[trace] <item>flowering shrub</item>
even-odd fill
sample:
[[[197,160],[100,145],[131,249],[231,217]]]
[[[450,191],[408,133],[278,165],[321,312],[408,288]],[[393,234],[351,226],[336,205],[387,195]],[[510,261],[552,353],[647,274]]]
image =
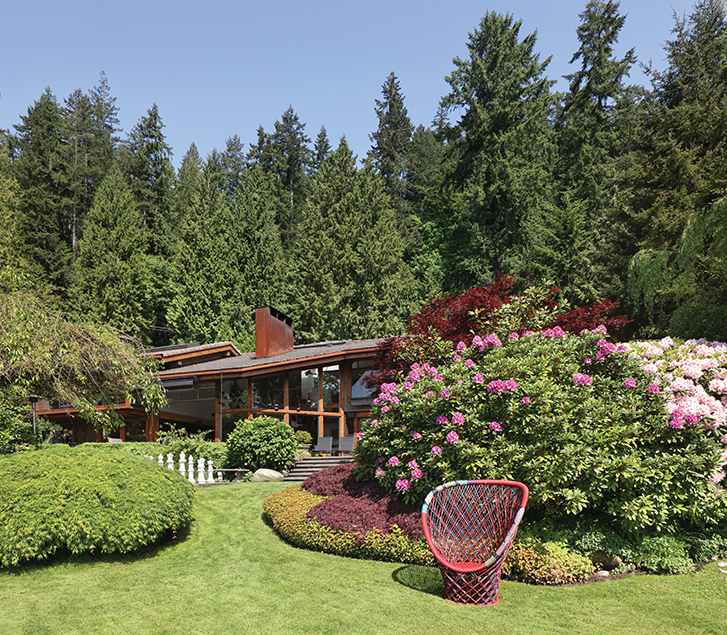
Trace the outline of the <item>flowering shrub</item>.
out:
[[[529,512],[558,519],[569,514],[588,514],[627,532],[671,531],[686,527],[713,525],[727,518],[726,496],[722,496],[727,444],[724,406],[727,401],[727,346],[691,342],[680,346],[670,341],[628,345],[608,342],[605,326],[575,335],[556,328],[538,332],[525,331],[501,338],[475,337],[469,344],[442,342],[449,345],[448,360],[437,364],[414,363],[407,374],[383,386],[355,451],[362,479],[376,479],[384,488],[410,502],[420,502],[434,486],[455,479],[492,478],[522,480],[530,489]]]

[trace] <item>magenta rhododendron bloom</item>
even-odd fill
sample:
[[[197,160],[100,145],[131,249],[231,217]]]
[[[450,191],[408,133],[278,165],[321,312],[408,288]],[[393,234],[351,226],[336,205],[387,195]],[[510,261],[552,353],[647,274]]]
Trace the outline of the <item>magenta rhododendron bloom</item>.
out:
[[[447,389],[445,389],[441,391],[440,395],[442,399],[448,399],[451,395],[451,391]]]
[[[447,435],[445,440],[449,443],[454,444],[456,444],[459,440],[459,435],[454,431],[450,431]]]
[[[657,394],[661,391],[658,385],[659,384],[653,383],[648,386],[647,390],[648,394]]]
[[[466,349],[467,347],[465,343],[461,341],[460,340],[456,346],[456,350],[458,351],[462,351]]]
[[[465,422],[465,418],[461,412],[457,411],[452,416],[452,423],[456,425],[462,426]]]
[[[448,424],[449,422],[447,416],[443,415],[439,415],[436,420],[437,423],[442,424]]]
[[[361,439],[363,439],[365,435],[364,432],[359,432],[358,434],[357,432],[356,438],[360,440]]]
[[[506,390],[517,391],[518,387],[518,386],[517,382],[513,379],[509,379],[505,381]]]
[[[492,431],[500,431],[501,429],[501,424],[498,422],[494,421],[489,424],[489,429]]]
[[[380,478],[384,476],[385,474],[385,470],[381,468],[377,468],[375,472],[375,476],[378,478]]]
[[[388,464],[393,467],[399,464],[399,459],[397,456],[393,456],[388,460]]]
[[[525,404],[530,404],[531,402],[531,398],[528,396],[524,396],[520,401],[520,403]]]
[[[388,405],[385,405],[381,407],[381,413],[384,414],[390,410],[388,409],[390,409]]]
[[[431,450],[431,454],[434,455],[441,455],[442,451],[440,447],[438,446],[433,446]]]
[[[474,363],[472,359],[467,359],[465,362],[465,367],[470,368],[474,366]]]
[[[379,456],[378,458],[378,462],[380,463],[384,463],[386,461],[386,457],[384,456]]]
[[[397,481],[395,486],[398,491],[406,491],[410,489],[410,483],[408,479],[401,479]]]
[[[413,480],[417,480],[423,477],[423,472],[418,468],[417,468],[412,471],[412,478]]]
[[[623,383],[624,388],[632,388],[636,387],[636,380],[632,378],[627,378]]]
[[[423,437],[422,436],[420,433],[416,432],[412,434],[412,438],[415,440],[419,440]]]
[[[514,332],[513,332],[509,334],[508,339],[511,340],[515,340],[519,339],[519,337],[518,333]]]
[[[573,377],[573,382],[581,386],[590,386],[592,383],[592,379],[589,375],[581,373],[576,373]]]
[[[408,462],[407,467],[411,468],[409,469],[414,469],[418,467],[418,465],[416,461],[414,460],[412,460]]]
[[[592,364],[592,358],[588,357],[584,359],[584,363],[588,365]]]
[[[434,396],[434,393],[431,391],[427,391],[424,396],[427,398]]]
[[[474,375],[472,379],[473,383],[478,384],[483,384],[484,380],[483,376],[479,373],[478,373]]]
[[[462,357],[460,355],[456,354],[453,357],[453,361],[456,362],[457,362],[461,361]]]

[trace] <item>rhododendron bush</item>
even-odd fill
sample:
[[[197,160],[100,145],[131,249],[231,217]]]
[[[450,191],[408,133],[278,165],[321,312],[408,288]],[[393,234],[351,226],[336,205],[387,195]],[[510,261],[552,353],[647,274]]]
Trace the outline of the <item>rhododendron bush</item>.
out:
[[[450,348],[446,360],[435,365],[416,363],[394,382],[383,384],[370,418],[364,425],[355,451],[361,479],[375,479],[408,502],[420,502],[435,485],[458,479],[490,478],[519,480],[530,487],[529,516],[556,519],[575,514],[606,522],[623,531],[637,533],[713,526],[727,519],[727,495],[723,495],[727,442],[727,345],[698,342],[678,343],[668,340],[630,344],[612,344],[604,326],[577,334],[567,333],[558,327],[539,331],[514,332],[506,336],[491,335],[457,343],[441,342]]]

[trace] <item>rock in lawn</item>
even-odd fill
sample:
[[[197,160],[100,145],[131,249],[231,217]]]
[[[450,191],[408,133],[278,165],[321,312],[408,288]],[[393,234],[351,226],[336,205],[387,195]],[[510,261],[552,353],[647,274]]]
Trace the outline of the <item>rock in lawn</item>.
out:
[[[256,471],[250,481],[257,482],[272,482],[283,481],[284,477],[282,473],[273,470],[261,468]]]

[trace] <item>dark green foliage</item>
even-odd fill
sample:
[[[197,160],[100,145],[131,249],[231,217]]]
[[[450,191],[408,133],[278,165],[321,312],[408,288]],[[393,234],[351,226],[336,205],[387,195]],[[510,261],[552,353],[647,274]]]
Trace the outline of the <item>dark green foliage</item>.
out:
[[[15,566],[27,560],[44,559],[57,554],[98,554],[135,552],[188,526],[192,519],[192,505],[195,489],[178,474],[158,466],[155,462],[126,454],[101,452],[63,446],[36,452],[18,453],[0,459],[0,563],[4,566]]]
[[[226,466],[230,468],[244,468],[252,471],[263,468],[280,471],[290,468],[298,450],[298,446],[292,427],[277,419],[263,416],[254,418],[239,420],[227,440],[227,461]]]
[[[636,559],[636,564],[640,569],[656,573],[662,573],[679,574],[690,573],[694,571],[694,565],[687,552],[686,545],[673,536],[649,536],[642,539],[638,548],[638,555]]]
[[[295,314],[296,332],[305,341],[324,341],[334,339],[364,339],[403,332],[405,318],[417,307],[415,283],[410,270],[403,260],[404,243],[396,225],[395,215],[382,178],[368,161],[360,171],[346,141],[342,140],[338,148],[323,164],[317,173],[303,215],[304,232],[300,232],[295,251],[294,266],[291,276],[295,282],[295,297],[298,307]]]
[[[83,237],[80,242],[79,255],[74,267],[73,305],[75,312],[87,321],[106,324],[147,343],[151,342],[155,321],[153,297],[156,291],[149,276],[145,253],[149,238],[143,227],[141,215],[129,184],[118,168],[114,168],[100,186],[93,205],[86,220]]]

